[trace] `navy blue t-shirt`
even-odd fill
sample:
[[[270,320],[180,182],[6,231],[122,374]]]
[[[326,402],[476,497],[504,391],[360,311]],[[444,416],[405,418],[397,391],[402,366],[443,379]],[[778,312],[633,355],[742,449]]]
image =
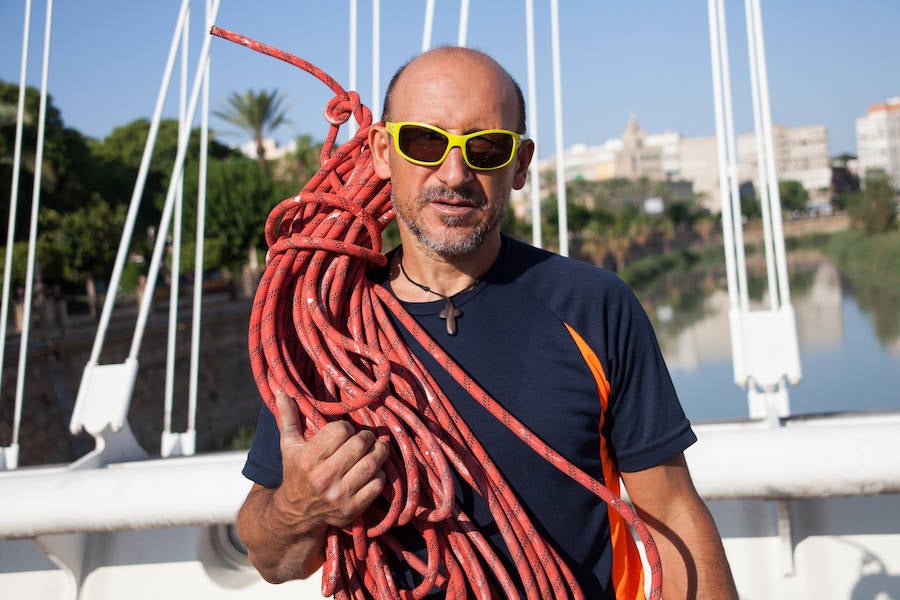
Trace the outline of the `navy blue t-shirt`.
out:
[[[445,321],[437,316],[446,302],[401,303],[430,335],[486,392],[555,450],[596,479],[618,490],[618,472],[640,471],[675,457],[696,440],[680,405],[647,316],[628,286],[608,271],[535,248],[504,236],[500,257],[474,289],[454,296],[454,303],[462,311],[456,336],[447,336]],[[613,597],[613,586],[634,587],[613,580],[613,561],[626,560],[624,553],[632,553],[630,570],[635,571],[633,542],[616,515],[608,512],[606,504],[535,453],[464,391],[400,324],[395,326],[467,423],[519,497],[542,536],[560,552],[588,598]],[[263,406],[257,431],[244,470],[245,476],[265,487],[278,487],[282,477],[278,430],[271,413]],[[466,485],[457,481],[457,502],[505,556],[503,544],[484,501]],[[369,274],[374,281],[385,283],[386,270]]]

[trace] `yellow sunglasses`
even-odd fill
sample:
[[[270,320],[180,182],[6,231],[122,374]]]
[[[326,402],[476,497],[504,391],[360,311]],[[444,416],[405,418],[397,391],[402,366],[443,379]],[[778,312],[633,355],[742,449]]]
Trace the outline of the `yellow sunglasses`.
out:
[[[439,166],[446,158],[452,148],[459,147],[466,164],[474,170],[492,170],[502,168],[511,162],[523,136],[513,131],[498,129],[483,130],[463,135],[455,135],[431,125],[417,122],[385,122],[385,129],[393,137],[396,150],[403,158],[412,163],[425,166]]]

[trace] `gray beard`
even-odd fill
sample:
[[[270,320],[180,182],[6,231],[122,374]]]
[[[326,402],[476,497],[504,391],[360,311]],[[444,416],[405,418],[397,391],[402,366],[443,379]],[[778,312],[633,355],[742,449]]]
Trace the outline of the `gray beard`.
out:
[[[419,221],[403,213],[394,201],[394,206],[397,217],[410,231],[415,237],[419,243],[442,256],[451,257],[461,257],[470,256],[476,252],[490,234],[498,227],[505,217],[508,207],[508,202],[501,213],[493,219],[481,224],[467,236],[447,238],[433,236],[423,227]],[[440,197],[454,197],[464,199],[474,203],[476,207],[482,208],[487,205],[487,200],[480,194],[466,194],[453,190],[434,187],[430,187],[422,191],[416,201],[417,207],[421,208],[434,199]],[[449,216],[442,218],[443,225],[454,228],[462,224],[464,218]]]

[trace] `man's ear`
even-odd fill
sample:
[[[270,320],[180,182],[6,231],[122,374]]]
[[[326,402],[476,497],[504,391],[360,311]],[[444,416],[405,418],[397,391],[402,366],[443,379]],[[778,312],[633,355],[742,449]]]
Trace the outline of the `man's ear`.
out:
[[[390,142],[389,135],[382,124],[376,123],[371,126],[368,135],[368,142],[372,152],[374,171],[380,178],[386,180],[390,179],[391,174],[390,165]]]
[[[534,141],[526,139],[521,142],[520,148],[517,150],[513,183],[513,189],[519,190],[523,188],[527,179],[528,171],[535,149]]]

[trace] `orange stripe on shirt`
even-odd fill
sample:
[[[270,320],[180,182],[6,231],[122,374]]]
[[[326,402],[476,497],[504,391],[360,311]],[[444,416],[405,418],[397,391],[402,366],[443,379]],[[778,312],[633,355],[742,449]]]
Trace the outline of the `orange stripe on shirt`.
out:
[[[612,567],[611,574],[617,600],[645,600],[643,567],[638,549],[627,524],[618,512],[608,507],[608,517],[610,528],[610,541],[612,549]],[[607,440],[602,433],[608,402],[610,387],[600,360],[580,335],[566,323],[567,328],[595,379],[601,406],[599,428],[599,446],[605,484],[617,496],[621,496],[619,473],[610,456]]]

